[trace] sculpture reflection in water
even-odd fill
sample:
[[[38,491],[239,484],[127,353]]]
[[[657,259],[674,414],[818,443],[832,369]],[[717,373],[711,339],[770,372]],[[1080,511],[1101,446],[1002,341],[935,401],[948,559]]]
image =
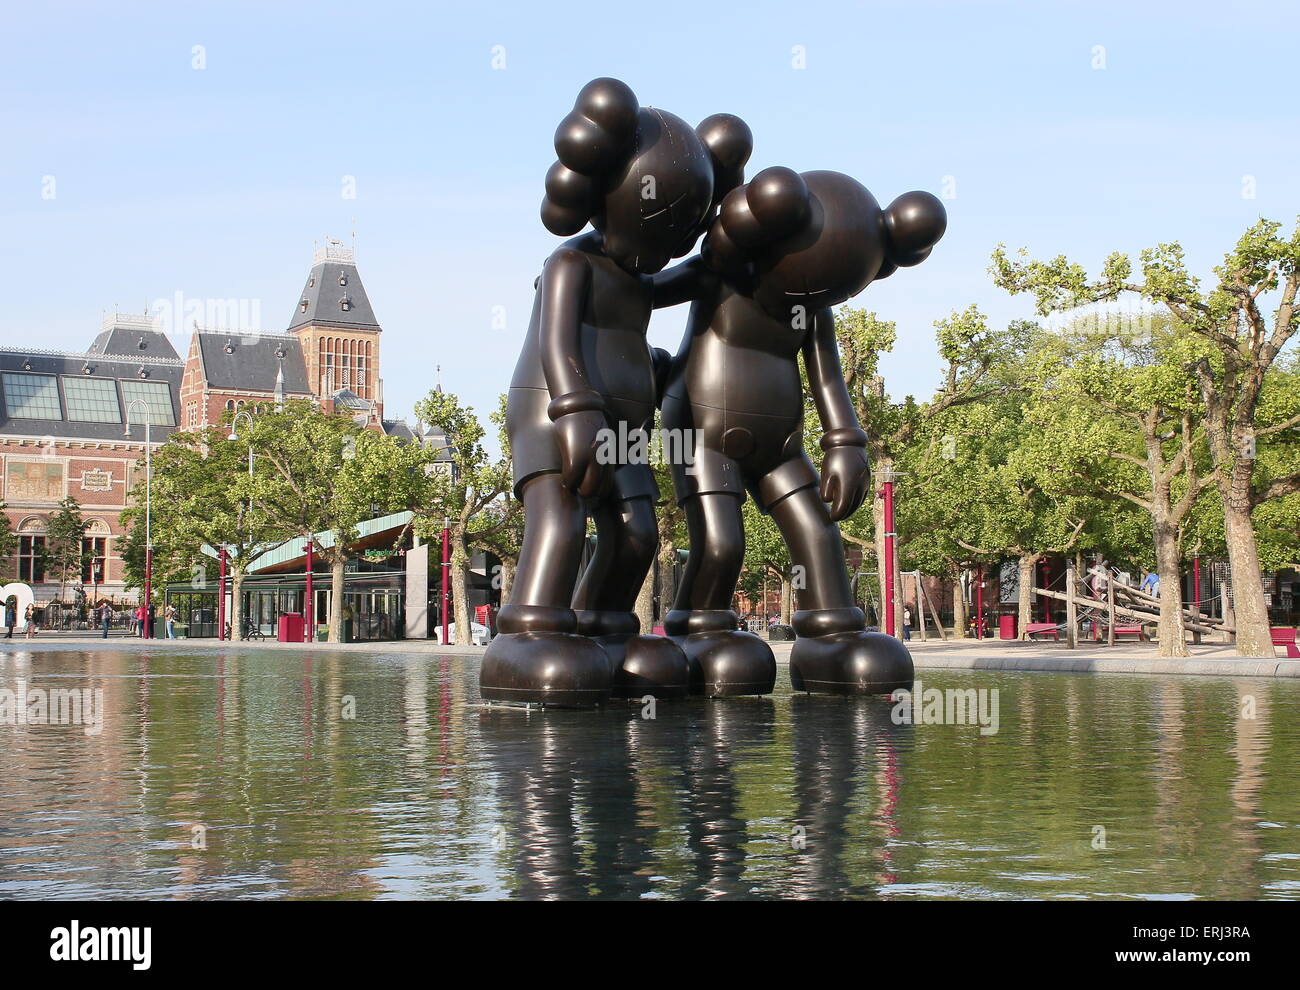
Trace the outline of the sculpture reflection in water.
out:
[[[702,718],[679,706],[664,706],[656,719],[554,712],[541,719],[489,708],[480,715],[479,733],[498,817],[490,826],[492,856],[504,887],[524,899],[617,898],[716,899],[762,897],[876,896],[893,881],[890,846],[898,831],[892,820],[900,789],[899,761],[912,745],[913,727],[891,723],[887,704],[833,704],[797,697],[790,699],[790,732],[777,731],[782,709],[769,698],[708,707]],[[584,745],[569,745],[576,734]]]

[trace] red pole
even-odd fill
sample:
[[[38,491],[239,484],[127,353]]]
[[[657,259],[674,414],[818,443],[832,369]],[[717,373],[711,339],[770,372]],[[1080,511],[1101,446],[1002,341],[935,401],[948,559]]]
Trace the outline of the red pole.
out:
[[[893,482],[889,479],[883,483],[885,544],[885,622],[886,633],[891,636],[896,635],[895,624],[894,549],[894,519]]]
[[[227,550],[224,545],[219,552],[219,593],[217,614],[218,634],[219,640],[225,640],[225,606],[227,559]]]
[[[984,632],[984,608],[983,595],[985,575],[984,574],[984,566],[981,564],[978,570],[977,599],[977,612],[976,635],[976,639],[982,639]]]
[[[304,614],[304,642],[313,642],[315,638],[314,634],[313,593],[313,560],[314,540],[309,540],[305,547],[306,557],[306,576]]]
[[[153,638],[153,631],[151,605],[151,585],[153,552],[151,548],[146,549],[146,564],[144,594],[145,617],[144,621],[145,633],[144,638]]]
[[[448,521],[445,517],[443,530],[442,557],[441,601],[440,608],[442,624],[442,645],[449,645],[448,588],[450,560],[449,555],[449,534]]]

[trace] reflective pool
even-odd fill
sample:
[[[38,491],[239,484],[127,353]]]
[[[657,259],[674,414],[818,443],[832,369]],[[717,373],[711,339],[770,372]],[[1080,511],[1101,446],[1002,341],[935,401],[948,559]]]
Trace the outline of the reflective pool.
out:
[[[639,704],[617,704],[598,713],[487,708],[477,702],[477,658],[405,653],[61,649],[0,652],[0,695],[73,688],[103,700],[103,724],[47,724],[0,709],[0,897],[11,898],[724,898],[773,897],[936,898],[1300,898],[1300,681],[998,672],[921,672],[926,689],[997,689],[997,732],[966,724],[896,724],[889,700],[791,696],[784,667],[773,698],[660,704],[651,719]]]

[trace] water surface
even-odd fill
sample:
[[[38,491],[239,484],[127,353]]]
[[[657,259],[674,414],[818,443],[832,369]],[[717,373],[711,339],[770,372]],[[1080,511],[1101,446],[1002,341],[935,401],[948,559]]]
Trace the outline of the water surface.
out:
[[[660,704],[653,720],[637,705],[617,704],[597,713],[486,708],[477,699],[477,658],[425,654],[63,648],[0,652],[0,687],[103,689],[106,721],[97,735],[75,725],[0,724],[0,897],[9,898],[952,898],[1300,898],[1300,682],[1272,680],[1003,672],[921,672],[925,687],[998,689],[999,725],[995,735],[971,725],[895,725],[888,700],[791,696],[784,666],[772,698]]]

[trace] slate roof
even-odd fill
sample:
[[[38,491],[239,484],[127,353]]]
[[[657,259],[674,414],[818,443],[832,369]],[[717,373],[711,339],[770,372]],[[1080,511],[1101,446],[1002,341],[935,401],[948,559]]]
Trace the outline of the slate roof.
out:
[[[281,362],[279,355],[283,354],[284,386],[286,394],[310,394],[301,342],[296,336],[276,334],[253,334],[246,331],[202,331],[197,334],[203,370],[209,387],[216,389],[225,389],[273,392]]]
[[[424,428],[420,424],[416,428],[425,430],[418,438],[423,445],[436,451],[435,461],[452,461],[447,445],[445,432],[437,427]],[[385,433],[402,440],[417,441],[417,432],[410,427],[404,419],[383,419],[382,424]]]
[[[295,307],[288,327],[290,331],[307,325],[328,326],[350,329],[380,330],[380,328],[354,263],[327,260],[316,263],[311,270],[306,284]],[[345,297],[349,302],[345,310],[341,304]]]
[[[172,359],[180,359],[166,334],[156,330],[148,330],[119,326],[115,326],[103,330],[95,339],[88,352],[97,354],[120,355],[131,357],[158,357]]]
[[[169,387],[174,422],[180,422],[179,388],[184,368],[181,360],[161,357],[119,357],[96,353],[59,352],[5,347],[0,349],[0,372],[136,381],[165,382]],[[125,408],[119,387],[118,391],[119,423],[99,423],[67,420],[67,402],[60,387],[60,402],[65,418],[59,420],[10,418],[7,401],[0,401],[0,432],[7,435],[120,442],[124,440]],[[176,428],[156,425],[152,429],[152,437],[157,442],[164,440]],[[144,437],[143,426],[137,421],[133,425],[129,439],[138,442]]]

